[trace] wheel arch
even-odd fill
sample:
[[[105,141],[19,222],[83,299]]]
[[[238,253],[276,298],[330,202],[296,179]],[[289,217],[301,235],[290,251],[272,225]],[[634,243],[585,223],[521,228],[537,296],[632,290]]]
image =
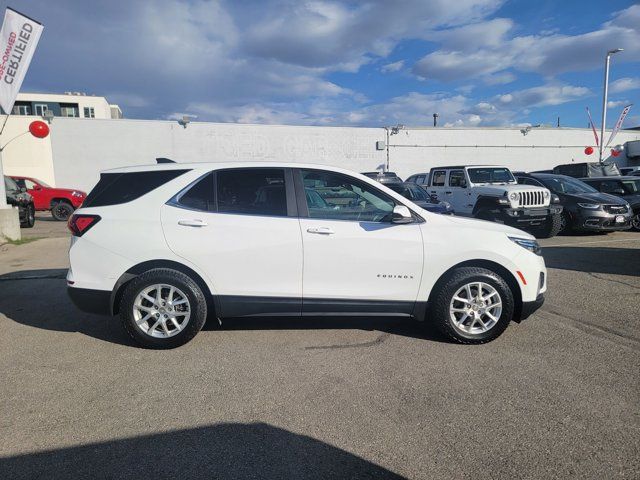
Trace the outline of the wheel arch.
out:
[[[495,210],[499,208],[498,202],[499,196],[479,195],[476,199],[472,213],[475,217],[480,210],[484,209],[488,209]]]
[[[208,307],[213,307],[214,312],[220,310],[213,294],[210,288],[201,275],[191,268],[177,261],[165,259],[158,259],[142,262],[133,266],[120,276],[112,291],[110,302],[111,314],[115,315],[119,313],[120,300],[127,285],[135,278],[143,273],[154,269],[165,268],[178,271],[188,276],[197,283],[200,288],[207,299]]]
[[[73,207],[71,200],[65,197],[53,197],[50,202],[50,208],[52,208],[57,204],[61,202],[66,203]]]
[[[517,280],[511,271],[499,263],[490,260],[482,259],[471,259],[459,263],[452,266],[441,275],[432,287],[429,297],[429,304],[433,303],[434,297],[441,287],[451,275],[455,269],[466,267],[474,267],[483,268],[492,271],[501,276],[510,288],[514,297],[514,313],[513,320],[519,323],[522,313],[522,290]]]

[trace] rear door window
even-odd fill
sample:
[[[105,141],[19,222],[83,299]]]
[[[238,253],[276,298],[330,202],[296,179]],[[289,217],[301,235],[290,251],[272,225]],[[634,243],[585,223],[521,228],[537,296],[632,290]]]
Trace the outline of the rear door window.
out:
[[[244,169],[234,169],[217,171],[217,186],[216,190],[218,213],[230,213],[254,215],[287,216],[287,200],[284,169],[260,168],[248,168]]]
[[[462,187],[466,186],[466,182],[464,172],[463,170],[452,170],[449,175],[449,187]]]

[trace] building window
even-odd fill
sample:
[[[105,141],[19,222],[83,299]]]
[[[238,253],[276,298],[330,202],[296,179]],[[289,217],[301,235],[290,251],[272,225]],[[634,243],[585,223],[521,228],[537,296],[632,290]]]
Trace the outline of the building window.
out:
[[[84,117],[87,118],[95,118],[95,114],[94,107],[84,107]]]
[[[44,116],[45,112],[48,111],[48,105],[46,104],[35,104],[35,109],[36,115],[40,116]]]
[[[15,115],[31,115],[31,106],[27,104],[15,104],[13,108],[12,113]]]
[[[61,114],[61,116],[66,117],[79,117],[78,105],[76,104],[60,104]]]

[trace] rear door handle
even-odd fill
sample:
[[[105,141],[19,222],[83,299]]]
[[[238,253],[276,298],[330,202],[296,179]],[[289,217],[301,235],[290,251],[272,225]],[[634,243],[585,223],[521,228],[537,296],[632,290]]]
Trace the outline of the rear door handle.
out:
[[[452,194],[452,191],[446,191],[445,194],[450,195]]]
[[[335,233],[331,228],[327,227],[312,227],[307,229],[307,233],[326,235],[330,235]]]
[[[179,219],[178,224],[182,226],[197,227],[203,227],[208,225],[205,221],[198,219],[188,219],[190,220],[184,219],[186,220],[180,220]]]

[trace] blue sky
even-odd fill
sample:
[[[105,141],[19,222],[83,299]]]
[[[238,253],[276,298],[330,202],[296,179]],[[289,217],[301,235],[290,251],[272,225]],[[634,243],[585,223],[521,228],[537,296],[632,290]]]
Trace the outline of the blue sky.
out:
[[[318,0],[302,1],[280,0],[181,0],[131,1],[13,0],[10,5],[46,25],[22,91],[82,91],[106,96],[111,102],[119,104],[128,118],[172,119],[188,113],[202,121],[291,124],[379,126],[400,123],[412,126],[432,124],[432,113],[439,112],[441,125],[490,126],[555,123],[558,115],[563,126],[586,127],[586,106],[600,123],[603,61],[606,50],[619,47],[626,49],[612,59],[609,125],[613,124],[624,104],[635,103],[625,126],[640,125],[640,4],[634,1],[606,1],[403,0]]]

